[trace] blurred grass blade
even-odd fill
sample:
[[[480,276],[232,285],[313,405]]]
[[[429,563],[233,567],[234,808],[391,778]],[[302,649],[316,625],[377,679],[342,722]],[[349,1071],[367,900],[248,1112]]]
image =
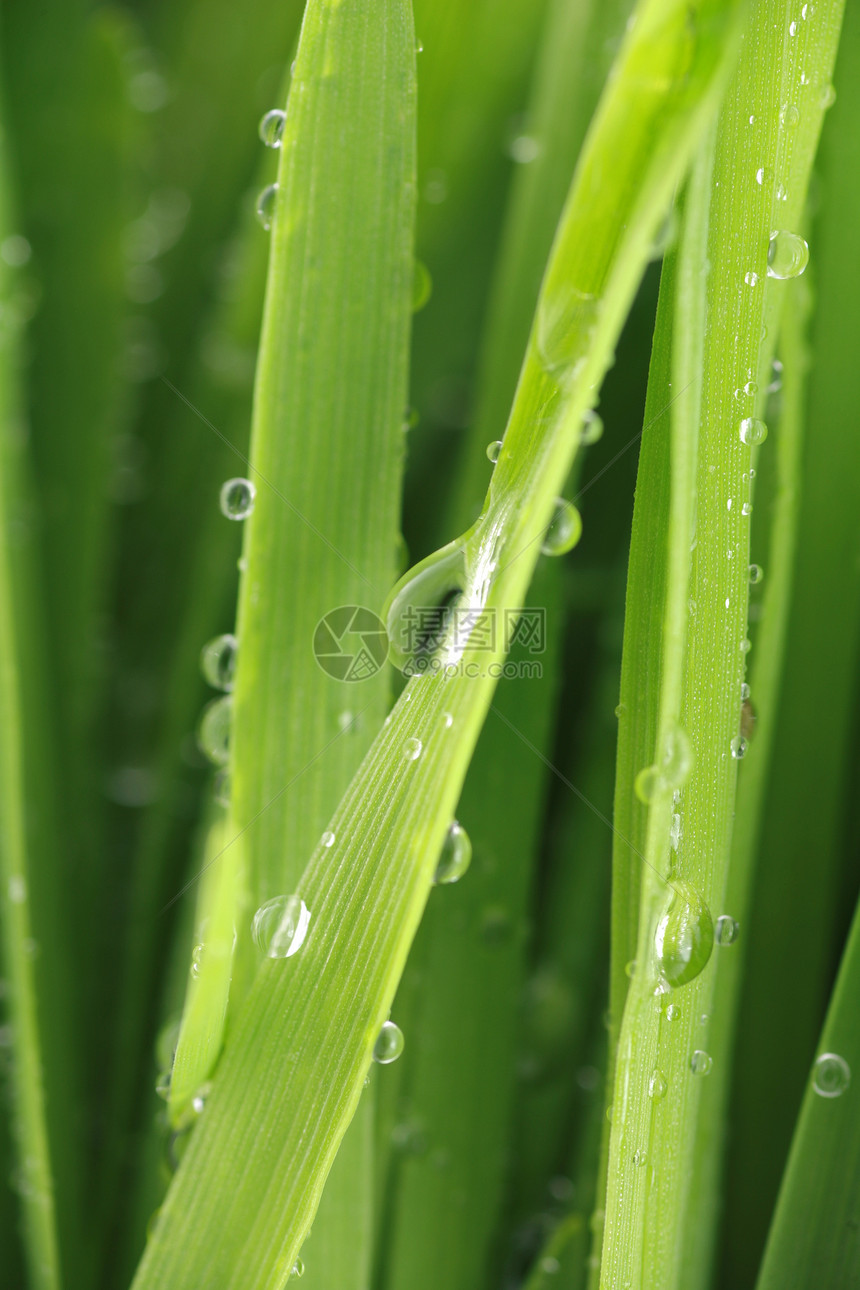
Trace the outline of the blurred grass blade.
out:
[[[12,1054],[13,1127],[18,1153],[17,1184],[23,1216],[27,1261],[33,1290],[56,1290],[60,1285],[59,1251],[43,1067],[43,1041],[40,1029],[31,900],[35,883],[31,810],[41,795],[30,798],[34,790],[30,722],[45,715],[26,704],[33,677],[23,665],[38,638],[31,528],[32,520],[23,449],[25,444],[18,371],[22,314],[19,274],[0,258],[0,305],[3,311],[3,335],[0,350],[0,711],[0,906],[4,977],[8,983]],[[15,236],[9,204],[10,189],[4,132],[0,131],[0,241]]]
[[[858,906],[814,1063],[811,1070],[756,1290],[802,1290],[813,1285],[827,1286],[829,1290],[849,1290],[860,1281],[860,1245],[857,1238],[857,1210],[860,1203],[860,1116],[857,1112],[858,1078],[860,1071],[860,910]]]
[[[215,1277],[222,1286],[282,1286],[311,1223],[335,1152],[358,1103],[380,1026],[385,1019],[428,893],[439,852],[494,685],[493,665],[503,658],[504,642],[486,653],[488,675],[478,678],[444,669],[411,681],[331,821],[332,845],[318,844],[298,886],[312,917],[307,939],[289,962],[264,961],[235,1023],[205,1112],[177,1174],[136,1278],[136,1290],[168,1284],[175,1290]],[[435,582],[456,556],[464,608],[499,613],[520,606],[558,495],[579,443],[582,418],[607,365],[666,207],[714,102],[732,44],[734,6],[704,3],[692,25],[686,5],[648,0],[628,34],[578,168],[551,258],[502,453],[481,519],[461,541],[429,561]],[[391,631],[421,593],[422,570],[402,580],[390,602]],[[315,36],[320,15],[311,9],[304,28]],[[454,640],[445,641],[441,657],[457,657]],[[266,678],[241,674],[240,685]],[[286,1064],[290,1072],[287,1099],[283,1095]],[[343,19],[350,7],[342,3],[334,13]]]
[[[698,1257],[709,1245],[714,1215],[692,1184],[704,1147],[712,1142],[718,1103],[700,1076],[729,1057],[726,1050],[709,1054],[700,1017],[710,1016],[715,995],[715,971],[702,971],[714,940],[710,914],[724,908],[737,764],[748,748],[739,726],[746,650],[752,468],[763,433],[755,397],[769,363],[786,287],[777,279],[793,275],[771,260],[786,241],[800,253],[797,231],[823,109],[822,95],[801,120],[791,108],[813,65],[828,83],[838,30],[838,6],[829,7],[799,35],[782,4],[755,6],[746,31],[741,61],[719,121],[711,193],[688,198],[679,263],[697,222],[707,238],[708,279],[700,272],[707,255],[702,240],[687,262],[687,279],[674,305],[671,380],[676,393],[670,463],[665,627],[648,645],[662,676],[656,747],[640,765],[652,782],[637,790],[650,797],[634,975],[620,1035],[613,1110],[602,1284],[657,1278],[662,1284],[692,1286],[684,1241],[698,1244],[697,1274],[706,1275]],[[696,500],[694,539],[671,526],[679,486],[677,456],[701,419],[698,483],[686,472],[686,506]],[[663,919],[679,917],[678,935],[703,938],[701,956],[673,978],[657,948]],[[631,944],[632,911],[627,903],[612,956],[616,983]],[[689,310],[698,296],[700,350],[705,324],[710,334],[703,361],[685,348],[696,333]],[[623,814],[632,798],[637,767],[630,763],[618,788]],[[693,550],[689,608],[682,573]],[[641,526],[633,544],[653,541],[637,506]],[[639,598],[652,596],[651,582],[638,586]],[[761,78],[762,61],[776,74]]]

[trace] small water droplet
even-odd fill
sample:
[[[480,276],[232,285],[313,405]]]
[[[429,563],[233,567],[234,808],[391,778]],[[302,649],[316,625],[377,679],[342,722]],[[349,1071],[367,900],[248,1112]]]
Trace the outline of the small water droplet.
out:
[[[648,1091],[650,1099],[657,1100],[661,1100],[667,1094],[668,1085],[665,1077],[659,1069],[655,1068],[650,1077]]]
[[[748,683],[742,682],[740,689],[740,696],[742,701],[748,700],[750,696],[750,687]]]
[[[672,1022],[680,1016],[680,1006],[671,1002],[666,1008],[665,1014],[666,1018],[669,1022]]]
[[[197,739],[199,748],[210,761],[217,765],[226,765],[229,759],[232,718],[232,696],[226,695],[213,701],[204,709],[199,726]]]
[[[667,906],[658,921],[655,934],[655,948],[658,969],[663,978],[674,988],[683,985],[696,978],[706,965],[712,952],[714,934],[713,922],[709,909],[695,887],[677,879],[672,885]]]
[[[195,979],[199,978],[205,951],[205,946],[202,942],[194,946],[192,953],[190,971],[191,976]]]
[[[293,956],[302,946],[306,938],[311,915],[304,901],[298,895],[281,895],[271,899],[258,908],[252,922],[252,937],[259,950],[267,957],[279,959]]]
[[[633,1155],[633,1164],[637,1167],[642,1167],[646,1165],[647,1161],[647,1153],[645,1149],[637,1149]]]
[[[584,414],[580,436],[580,443],[585,446],[591,445],[599,441],[602,436],[604,429],[603,421],[597,412],[592,409]]]
[[[780,280],[792,279],[802,275],[807,265],[810,253],[806,241],[798,235],[784,230],[772,232],[769,244],[767,262],[768,266],[767,271],[769,277]]]
[[[490,442],[487,446],[486,451],[486,455],[489,461],[494,464],[498,461],[502,448],[502,440],[496,440]]]
[[[739,649],[741,653],[745,654],[749,652],[751,648],[751,643],[749,639],[745,637],[739,643]]]
[[[259,195],[256,206],[256,215],[259,222],[265,231],[270,231],[274,217],[278,188],[277,183],[272,183],[264,188]]]
[[[753,446],[761,445],[767,437],[767,425],[762,421],[753,417],[748,417],[741,420],[739,424],[739,437],[743,443]]]
[[[305,1265],[301,1257],[297,1257],[295,1260],[290,1273],[289,1280],[299,1279],[304,1275]]]
[[[792,37],[796,36],[798,29],[798,23],[795,21],[791,21],[789,25],[789,35]]]
[[[710,1073],[713,1063],[711,1056],[705,1051],[697,1049],[693,1052],[690,1063],[691,1072],[695,1075],[704,1076]]]
[[[783,202],[788,199],[788,191],[786,187],[783,183],[778,183],[775,194],[777,200]]]
[[[744,282],[749,286],[754,287],[758,284],[759,276],[755,271],[750,270],[745,273]]]
[[[421,53],[424,51],[424,47],[423,42],[420,38],[416,38],[415,49],[416,53]]]
[[[404,1047],[404,1037],[402,1032],[396,1024],[388,1020],[382,1025],[375,1042],[373,1050],[373,1059],[376,1063],[384,1065],[392,1063],[402,1054]]]
[[[774,172],[768,167],[763,166],[756,171],[755,178],[758,185],[763,187],[772,183],[774,176]]]
[[[567,499],[557,498],[555,505],[555,511],[543,539],[541,550],[543,554],[553,556],[563,555],[572,549],[579,540],[582,532],[582,520],[579,511]]]
[[[761,566],[753,563],[749,567],[748,573],[750,585],[755,585],[759,583],[763,580],[764,574]]]
[[[454,722],[454,716],[449,712],[443,712],[443,724],[445,729],[452,729]]]
[[[220,509],[225,517],[234,521],[240,521],[249,517],[253,512],[256,493],[255,485],[248,479],[238,477],[227,480],[223,485],[220,492]]]
[[[232,691],[234,683],[237,658],[237,638],[231,634],[222,634],[209,641],[201,652],[201,670],[204,678],[212,687],[225,691]]]
[[[729,915],[721,915],[716,920],[714,932],[714,938],[717,945],[722,946],[728,946],[734,944],[738,937],[739,931],[739,925],[735,919]]]
[[[836,92],[835,87],[829,83],[820,88],[819,94],[819,104],[822,110],[827,110],[836,102]]]
[[[425,264],[416,258],[413,263],[412,312],[416,313],[423,309],[428,302],[432,294],[432,278]]]
[[[742,759],[746,754],[748,746],[747,740],[741,735],[737,735],[731,741],[731,749],[732,757],[738,760]]]
[[[408,738],[403,746],[403,753],[405,760],[414,761],[418,759],[422,753],[423,747],[422,741],[416,738]]]
[[[468,834],[455,819],[448,829],[434,875],[433,882],[439,886],[457,882],[468,870],[472,857],[472,846]]]
[[[220,805],[224,807],[229,807],[231,802],[231,792],[232,784],[231,777],[228,771],[221,769],[215,776],[213,788],[213,796],[215,801]]]
[[[636,973],[637,963],[634,958],[626,963],[625,968],[625,975],[632,980]]]
[[[335,844],[335,834],[330,831],[325,831],[322,835],[320,840],[323,847],[329,849]]]
[[[745,501],[742,505],[741,509],[741,513],[745,518],[751,515],[753,510],[753,506],[751,502]]]
[[[800,118],[800,112],[796,105],[787,103],[781,108],[780,115],[780,123],[786,129],[794,129],[798,125]]]
[[[272,109],[264,114],[260,121],[258,129],[260,139],[268,147],[277,149],[281,147],[286,120],[286,112],[280,109]]]
[[[552,1256],[544,1256],[540,1261],[540,1271],[546,1275],[555,1275],[560,1271],[561,1265],[558,1259]]]
[[[191,1106],[196,1115],[201,1115],[204,1109],[212,1087],[211,1082],[206,1082],[199,1087],[192,1099]]]
[[[837,1054],[828,1052],[820,1055],[814,1063],[812,1080],[814,1091],[819,1095],[826,1098],[834,1098],[843,1094],[849,1086],[851,1077],[850,1067],[843,1057]]]
[[[671,820],[669,836],[670,844],[673,850],[677,853],[681,835],[681,817],[679,813],[674,813]]]

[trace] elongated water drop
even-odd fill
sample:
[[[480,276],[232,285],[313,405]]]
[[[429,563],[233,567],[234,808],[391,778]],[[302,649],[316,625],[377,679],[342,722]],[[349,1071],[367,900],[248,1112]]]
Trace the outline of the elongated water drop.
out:
[[[225,691],[231,691],[234,685],[237,656],[237,638],[231,634],[222,634],[209,641],[201,652],[201,670],[204,678],[212,687]]]
[[[208,704],[202,715],[198,731],[198,745],[206,757],[216,765],[224,765],[229,761],[232,718],[232,698],[228,694]]]
[[[311,915],[303,899],[296,895],[282,895],[265,902],[255,913],[252,924],[252,936],[256,945],[266,957],[279,959],[293,956],[302,946],[306,938]]]
[[[291,1270],[289,1280],[299,1279],[304,1275],[305,1269],[305,1265],[301,1257],[297,1257],[295,1260]]]
[[[486,455],[489,461],[494,464],[498,461],[502,448],[502,440],[496,440],[490,442],[487,446],[486,451]]]
[[[759,445],[764,442],[767,436],[767,426],[763,421],[750,417],[742,419],[739,425],[739,437],[743,443],[753,446]]]
[[[277,149],[281,147],[286,120],[286,112],[280,109],[272,109],[264,114],[259,124],[258,130],[261,141],[268,147]]]
[[[573,548],[579,540],[582,532],[582,520],[579,511],[566,499],[560,498],[556,500],[554,513],[543,539],[541,550],[546,555],[556,556],[564,554]]]
[[[820,1055],[814,1063],[812,1080],[814,1091],[820,1096],[826,1098],[834,1098],[842,1095],[849,1087],[851,1075],[850,1068],[844,1058],[837,1054],[828,1052]]]
[[[272,183],[264,188],[259,195],[256,206],[256,215],[259,222],[265,231],[270,231],[274,217],[278,188],[277,183]]]
[[[452,612],[466,583],[466,565],[462,539],[457,539],[417,564],[398,581],[390,594],[382,615],[386,625],[392,662],[402,671],[412,673],[422,658],[429,659],[440,647],[445,638]],[[467,624],[458,623],[458,627],[466,633]]]
[[[738,760],[745,758],[748,747],[747,740],[741,735],[737,735],[731,741],[730,745],[732,757]]]
[[[373,1048],[373,1059],[376,1063],[384,1065],[392,1063],[402,1054],[404,1047],[404,1035],[398,1026],[389,1020],[384,1022],[379,1032]]]
[[[468,835],[456,819],[449,827],[434,875],[434,883],[441,885],[457,882],[466,872],[470,866],[472,855],[472,846]]]
[[[603,421],[597,412],[592,409],[584,414],[580,438],[581,444],[585,446],[591,445],[599,441],[602,436],[604,429]]]
[[[714,930],[712,916],[700,893],[690,884],[676,879],[672,885],[668,904],[658,921],[655,936],[655,948],[658,970],[671,987],[677,987],[692,981],[703,969],[710,958],[714,941]]]
[[[729,915],[722,915],[716,919],[714,930],[714,938],[717,945],[722,946],[728,946],[734,944],[738,937],[739,931],[739,926],[736,920]]]
[[[666,1079],[660,1070],[655,1068],[650,1077],[649,1082],[649,1097],[654,1100],[661,1100],[666,1094],[668,1086]]]
[[[802,274],[807,266],[809,255],[808,245],[803,238],[796,234],[782,230],[771,234],[767,260],[769,277],[781,280],[796,278]]]
[[[249,517],[253,511],[256,494],[256,490],[254,484],[246,478],[237,477],[228,480],[223,484],[220,493],[220,508],[225,517],[234,521],[241,521]]]
[[[761,582],[764,576],[761,566],[754,564],[750,564],[748,572],[749,581],[751,585],[755,585]]]
[[[412,313],[415,313],[423,309],[430,299],[432,292],[432,281],[431,276],[425,264],[416,258],[413,263]]]
[[[202,942],[194,946],[192,953],[190,972],[191,976],[196,979],[200,976],[205,950],[205,946]]]

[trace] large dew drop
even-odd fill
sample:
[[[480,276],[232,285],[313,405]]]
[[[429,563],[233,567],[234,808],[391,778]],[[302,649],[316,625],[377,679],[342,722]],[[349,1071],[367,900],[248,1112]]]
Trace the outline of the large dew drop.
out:
[[[541,550],[545,555],[556,556],[564,554],[571,550],[579,540],[582,532],[582,520],[579,512],[567,499],[557,498],[555,505],[555,509],[549,525],[544,535]]]
[[[677,880],[673,882],[668,904],[658,921],[655,936],[655,948],[658,971],[670,986],[679,987],[695,979],[707,964],[714,944],[714,927],[711,913],[698,891],[690,884]]]
[[[828,1052],[820,1055],[814,1063],[812,1080],[814,1091],[820,1096],[826,1098],[834,1098],[842,1095],[849,1087],[851,1075],[850,1068],[846,1060],[837,1054]]]
[[[806,241],[798,235],[783,230],[772,233],[769,244],[767,260],[767,272],[769,277],[781,280],[796,278],[804,272],[809,258],[809,250]]]
[[[402,1054],[404,1047],[404,1035],[398,1026],[389,1020],[382,1025],[373,1048],[373,1060],[378,1064],[386,1065],[392,1063]]]
[[[271,958],[287,958],[297,953],[305,941],[311,916],[306,904],[298,895],[282,895],[269,900],[256,911],[252,924],[252,935],[255,943],[265,956]]]
[[[216,765],[225,765],[229,760],[232,717],[232,699],[229,694],[209,704],[204,710],[198,730],[198,745],[206,757]]]
[[[212,639],[201,650],[201,670],[204,678],[211,687],[225,691],[231,691],[234,685],[237,656],[237,640],[233,634],[223,634]]]
[[[448,829],[434,875],[434,883],[441,885],[457,882],[468,870],[472,857],[472,847],[468,834],[455,819]]]
[[[256,493],[255,485],[248,479],[238,477],[227,480],[222,487],[220,493],[220,508],[225,517],[234,521],[241,521],[249,517],[253,511]]]
[[[286,120],[286,112],[279,109],[273,109],[265,113],[259,124],[259,136],[262,142],[269,148],[281,148]]]
[[[466,581],[466,567],[463,540],[459,539],[442,548],[416,565],[403,576],[394,587],[383,611],[389,642],[391,660],[402,671],[413,674],[440,649],[454,620],[452,613]]]
[[[739,437],[743,443],[753,446],[761,445],[767,437],[767,426],[763,421],[751,417],[742,419],[739,425]]]

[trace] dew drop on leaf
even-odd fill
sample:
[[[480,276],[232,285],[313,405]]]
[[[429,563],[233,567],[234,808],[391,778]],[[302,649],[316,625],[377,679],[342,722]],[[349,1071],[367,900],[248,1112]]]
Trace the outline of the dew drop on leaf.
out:
[[[267,957],[280,959],[293,956],[302,946],[306,938],[311,915],[303,899],[296,895],[280,895],[266,902],[256,911],[252,923],[252,937],[259,950]]]
[[[697,1050],[693,1052],[690,1063],[690,1069],[694,1075],[704,1076],[710,1073],[713,1063],[711,1056],[703,1050]]]
[[[691,884],[678,880],[672,884],[667,906],[658,921],[655,936],[655,948],[658,971],[671,987],[677,987],[692,981],[703,969],[710,958],[714,939],[713,921],[709,909],[699,893]]]
[[[389,1020],[383,1023],[375,1042],[373,1050],[373,1059],[377,1064],[386,1065],[392,1063],[402,1054],[404,1047],[404,1035],[398,1026]]]
[[[498,461],[502,447],[502,440],[496,440],[490,442],[487,446],[486,451],[486,455],[489,461],[494,464]]]
[[[274,183],[265,187],[259,195],[256,206],[256,217],[265,231],[270,231],[273,221],[278,189],[278,185]]]
[[[759,445],[764,442],[767,436],[767,425],[762,421],[752,417],[742,419],[739,425],[739,435],[741,442],[753,446]]]
[[[423,747],[422,741],[416,738],[408,738],[403,745],[403,754],[405,759],[409,761],[414,761],[418,759],[422,753]]]
[[[277,149],[281,147],[286,120],[286,112],[279,109],[272,109],[264,114],[259,124],[258,130],[261,141],[268,147]]]
[[[797,278],[805,271],[809,257],[809,250],[806,241],[798,235],[781,229],[771,234],[768,250],[767,263],[768,277],[780,280]]]
[[[567,553],[577,544],[582,532],[582,520],[579,511],[567,499],[557,498],[554,513],[546,531],[541,546],[542,553],[546,555],[557,556]]]
[[[834,1098],[842,1095],[849,1087],[851,1075],[849,1064],[840,1055],[828,1052],[820,1055],[814,1063],[812,1080],[814,1090],[819,1096],[827,1098]]]
[[[207,704],[202,715],[198,731],[198,745],[206,757],[215,764],[222,766],[228,762],[232,721],[232,698],[228,694]]]
[[[717,945],[722,946],[728,946],[734,944],[738,937],[739,931],[739,925],[735,919],[729,915],[722,915],[717,918],[714,929],[714,938]]]
[[[227,480],[223,485],[220,492],[220,508],[225,517],[233,521],[240,521],[249,517],[253,511],[256,493],[255,485],[246,478],[237,477]]]
[[[472,857],[472,848],[470,838],[465,830],[455,819],[448,829],[434,875],[433,881],[438,885],[455,883],[465,874],[470,865]]]
[[[661,1100],[667,1094],[668,1085],[665,1077],[659,1069],[655,1068],[650,1076],[648,1089],[649,1097],[653,1100]]]
[[[204,679],[214,688],[226,691],[232,690],[234,684],[237,659],[237,638],[231,634],[222,634],[209,641],[201,650],[201,669]]]

